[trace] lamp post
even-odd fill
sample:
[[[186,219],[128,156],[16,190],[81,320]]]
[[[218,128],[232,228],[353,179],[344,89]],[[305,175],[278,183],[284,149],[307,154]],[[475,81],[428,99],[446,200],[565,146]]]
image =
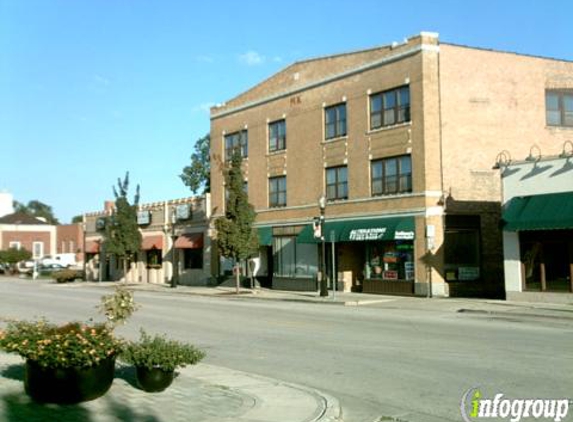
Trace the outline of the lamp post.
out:
[[[326,255],[325,236],[324,229],[325,223],[325,219],[326,197],[323,195],[319,198],[318,203],[320,210],[320,229],[322,248],[321,270],[320,293],[320,297],[327,297],[328,295],[327,283],[326,268]]]
[[[176,288],[178,281],[178,269],[177,254],[175,244],[177,238],[176,231],[176,227],[177,217],[176,208],[174,207],[171,214],[171,222],[172,254],[172,274],[170,286],[172,288]]]

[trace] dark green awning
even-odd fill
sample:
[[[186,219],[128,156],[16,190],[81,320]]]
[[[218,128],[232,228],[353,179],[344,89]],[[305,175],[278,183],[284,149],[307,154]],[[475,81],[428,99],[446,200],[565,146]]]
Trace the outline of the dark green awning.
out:
[[[334,232],[334,241],[338,242],[355,241],[399,240],[412,240],[415,236],[415,226],[414,217],[394,217],[390,218],[377,218],[365,220],[354,220],[326,221],[325,226],[325,238],[329,243],[332,239],[331,232]],[[302,243],[315,243],[319,241],[314,236],[312,224],[308,224],[301,232],[297,238],[297,242]]]
[[[503,212],[504,230],[509,231],[540,230],[563,229],[573,229],[573,192],[567,192],[565,193],[558,193],[528,196],[515,197],[510,200]]]
[[[257,228],[259,240],[259,245],[262,246],[271,246],[272,244],[272,227],[259,227],[261,228]]]

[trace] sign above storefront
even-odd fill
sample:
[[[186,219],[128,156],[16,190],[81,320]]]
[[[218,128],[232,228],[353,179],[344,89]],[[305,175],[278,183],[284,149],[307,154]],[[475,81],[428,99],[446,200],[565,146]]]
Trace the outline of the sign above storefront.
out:
[[[349,241],[366,241],[379,240],[383,239],[385,233],[387,229],[385,227],[383,228],[354,229],[349,232]]]
[[[137,216],[137,221],[138,225],[149,225],[151,222],[151,214],[149,210],[144,210],[142,211],[138,211]]]

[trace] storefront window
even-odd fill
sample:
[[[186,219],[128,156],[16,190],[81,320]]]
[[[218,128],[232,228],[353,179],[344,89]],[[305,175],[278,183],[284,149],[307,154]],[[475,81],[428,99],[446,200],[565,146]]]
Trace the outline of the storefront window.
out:
[[[480,271],[481,264],[480,257],[480,230],[481,220],[479,216],[471,215],[450,215],[446,217],[446,226],[444,242],[444,261],[445,277],[447,281],[468,281],[479,280],[481,276]]]
[[[201,248],[193,249],[187,247],[184,251],[184,269],[203,269],[203,249]]]
[[[275,236],[273,240],[274,266],[274,274],[278,276],[289,277],[312,277],[317,273],[318,267],[318,261],[317,248],[316,244],[312,244],[296,243],[296,236]]]
[[[372,242],[368,244],[367,249],[366,278],[372,279],[393,280],[410,280],[414,279],[414,257],[413,259],[414,250],[412,241],[389,241],[387,242]]]
[[[162,265],[162,251],[158,249],[152,249],[147,251],[147,268],[160,268]]]

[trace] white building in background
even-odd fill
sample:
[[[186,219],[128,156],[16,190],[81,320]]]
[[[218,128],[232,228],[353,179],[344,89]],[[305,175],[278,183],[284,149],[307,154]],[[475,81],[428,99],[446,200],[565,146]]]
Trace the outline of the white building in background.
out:
[[[13,200],[13,196],[11,193],[4,191],[0,191],[0,217],[1,217],[14,213]]]
[[[560,156],[542,157],[537,148],[532,148],[538,155],[531,155],[523,161],[511,162],[505,156],[498,164],[500,168],[503,190],[503,232],[505,287],[507,299],[543,302],[573,302],[573,144],[567,141]]]

